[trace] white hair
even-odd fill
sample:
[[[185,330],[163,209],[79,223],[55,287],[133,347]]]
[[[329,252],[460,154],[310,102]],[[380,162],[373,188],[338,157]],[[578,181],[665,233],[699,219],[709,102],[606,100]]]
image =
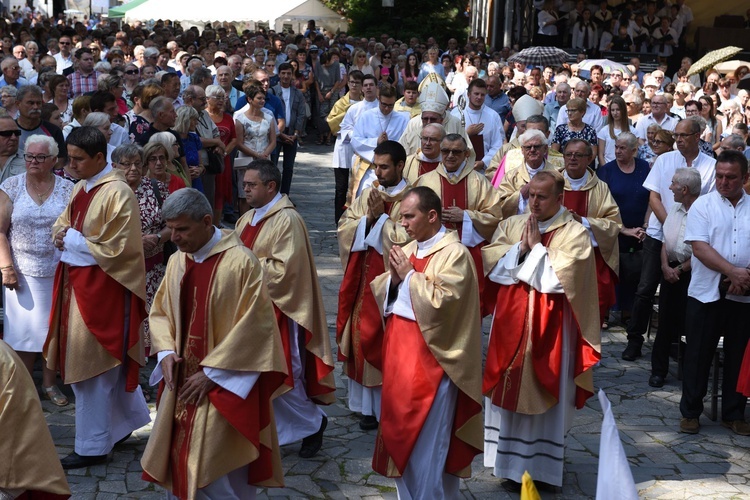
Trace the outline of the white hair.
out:
[[[90,112],[87,116],[82,124],[83,126],[87,126],[98,127],[106,125],[107,126],[111,125],[110,115],[102,112]]]
[[[528,142],[533,139],[540,139],[542,146],[547,145],[547,138],[544,133],[539,130],[533,129],[528,129],[522,134],[518,138],[519,143],[523,146]]]
[[[50,155],[57,157],[59,153],[59,148],[57,142],[51,137],[44,135],[39,134],[37,135],[33,135],[28,137],[25,142],[25,151],[27,152],[30,146],[37,144],[43,145],[47,145],[47,150]]]

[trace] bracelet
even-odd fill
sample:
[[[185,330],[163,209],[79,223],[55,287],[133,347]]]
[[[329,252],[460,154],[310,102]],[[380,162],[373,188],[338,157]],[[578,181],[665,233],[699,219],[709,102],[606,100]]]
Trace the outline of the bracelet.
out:
[[[161,233],[156,233],[157,237],[157,245],[161,243],[161,239],[162,239]]]
[[[6,266],[0,267],[0,270],[13,269],[14,269],[14,265],[10,265]]]

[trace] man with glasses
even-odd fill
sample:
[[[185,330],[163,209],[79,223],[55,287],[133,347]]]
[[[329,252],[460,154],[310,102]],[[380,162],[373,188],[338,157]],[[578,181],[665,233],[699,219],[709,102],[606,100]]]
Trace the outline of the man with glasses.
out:
[[[565,167],[563,174],[565,181],[565,189],[563,204],[575,219],[587,229],[595,254],[600,320],[601,324],[608,322],[609,308],[616,303],[615,289],[619,268],[619,236],[622,225],[620,211],[606,183],[602,182],[588,166],[593,159],[593,151],[589,142],[578,139],[573,139],[565,145],[564,155]]]
[[[489,242],[501,218],[500,201],[500,194],[481,173],[472,168],[472,156],[464,138],[457,134],[447,134],[440,144],[441,164],[434,170],[419,177],[414,186],[426,186],[436,193],[442,202],[442,221],[446,228],[456,230],[460,240],[469,250],[473,259],[478,278],[481,305],[483,315],[490,314],[495,299],[484,302],[483,297],[485,282],[480,249]]]
[[[74,55],[76,62],[76,70],[67,77],[70,83],[70,97],[73,99],[82,95],[96,91],[98,88],[98,81],[99,73],[94,70],[94,59],[91,49],[85,47],[77,50]]]
[[[397,140],[403,133],[409,121],[409,117],[403,113],[393,112],[397,94],[395,86],[383,86],[380,90],[378,100],[378,106],[362,113],[354,125],[351,143],[355,156],[352,168],[353,180],[348,199],[348,205],[377,179],[375,172],[372,167],[375,148],[384,141]]]
[[[14,120],[8,116],[0,117],[0,184],[8,178],[25,172],[25,163],[23,158],[18,154],[19,148],[19,139],[21,135],[21,131]]]
[[[430,123],[423,128],[420,139],[421,145],[417,152],[408,156],[405,165],[403,176],[409,184],[414,185],[419,177],[435,170],[442,160],[441,149],[441,143],[446,135],[444,127],[437,123]]]
[[[654,124],[659,125],[663,130],[674,131],[677,125],[679,120],[671,116],[667,113],[668,109],[668,103],[665,96],[658,94],[653,96],[651,103],[652,112],[640,118],[637,123],[635,129],[635,135],[639,138],[641,145],[646,143],[647,137],[647,130],[650,125]]]
[[[582,81],[576,84],[574,92],[576,98],[583,99],[586,103],[586,111],[583,118],[583,122],[591,126],[596,131],[600,130],[605,123],[604,119],[601,113],[601,108],[596,104],[592,102],[588,99],[591,92],[590,86],[585,82]],[[556,123],[557,126],[569,123],[567,105],[560,108]]]
[[[360,70],[352,70],[348,76],[349,92],[335,103],[326,120],[332,133],[337,135],[334,147],[332,164],[335,177],[335,199],[334,204],[335,220],[337,224],[346,207],[346,199],[349,182],[349,174],[354,153],[351,144],[351,137],[355,124],[361,113],[377,106],[377,83],[374,75],[364,75]]]
[[[0,64],[0,68],[2,71],[2,77],[0,77],[0,88],[7,86],[12,86],[18,89],[23,86],[28,85],[28,81],[20,76],[21,74],[21,69],[18,61],[15,57],[9,56],[2,60]]]
[[[651,192],[649,202],[652,213],[649,219],[643,244],[643,265],[633,305],[631,319],[627,327],[628,344],[622,354],[622,358],[627,361],[633,361],[641,356],[641,347],[651,314],[653,300],[661,275],[661,253],[663,237],[662,225],[674,202],[674,193],[669,189],[676,169],[682,167],[695,168],[701,175],[701,194],[705,194],[715,189],[714,172],[715,159],[701,152],[699,148],[699,135],[702,129],[697,122],[688,119],[678,123],[674,134],[677,150],[662,154],[656,160],[643,186]]]
[[[56,72],[59,74],[63,74],[64,70],[73,67],[73,60],[71,52],[72,46],[72,40],[69,36],[65,35],[60,37],[58,42],[59,52],[53,56],[56,62]]]

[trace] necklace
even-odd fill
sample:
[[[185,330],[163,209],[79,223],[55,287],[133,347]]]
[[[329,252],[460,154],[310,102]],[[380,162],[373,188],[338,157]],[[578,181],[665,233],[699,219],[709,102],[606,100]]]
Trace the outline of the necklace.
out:
[[[27,186],[30,186],[33,190],[37,198],[39,203],[43,203],[44,201],[49,195],[53,189],[55,184],[54,179],[51,185],[47,189],[40,191],[37,186],[33,184],[27,176]]]

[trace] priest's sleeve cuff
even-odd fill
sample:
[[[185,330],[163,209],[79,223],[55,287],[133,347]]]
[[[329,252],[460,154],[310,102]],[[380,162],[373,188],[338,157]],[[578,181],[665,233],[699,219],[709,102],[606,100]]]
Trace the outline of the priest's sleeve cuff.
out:
[[[389,216],[384,213],[377,220],[373,225],[364,240],[366,247],[372,248],[381,255],[383,255],[382,233],[385,223],[389,220]]]
[[[224,389],[234,394],[243,399],[247,398],[248,395],[259,378],[260,372],[250,371],[246,371],[228,370],[210,367],[203,367],[203,370],[207,377]]]
[[[98,265],[91,253],[88,247],[86,238],[78,231],[69,227],[63,240],[64,246],[64,251],[62,252],[61,261],[72,266],[83,267]]]
[[[351,252],[355,252],[364,251],[368,248],[365,239],[367,231],[367,217],[363,215],[360,219],[356,229],[355,234],[354,240],[351,248]]]
[[[582,217],[582,219],[581,223],[587,230],[593,247],[598,247],[598,243],[597,242],[589,221],[587,217]]]
[[[462,231],[461,242],[467,247],[473,247],[478,245],[485,241],[485,240],[475,229],[472,221],[466,209],[463,214]]]
[[[159,351],[157,354],[157,364],[155,368],[149,378],[149,385],[154,386],[158,384],[163,378],[163,372],[161,367],[161,363],[165,357],[171,354],[175,354],[175,351],[169,350]]]

